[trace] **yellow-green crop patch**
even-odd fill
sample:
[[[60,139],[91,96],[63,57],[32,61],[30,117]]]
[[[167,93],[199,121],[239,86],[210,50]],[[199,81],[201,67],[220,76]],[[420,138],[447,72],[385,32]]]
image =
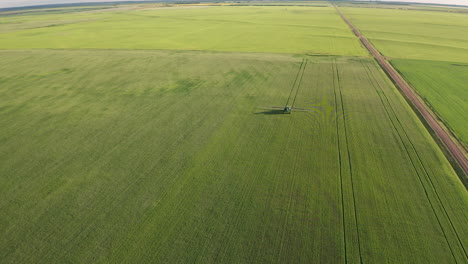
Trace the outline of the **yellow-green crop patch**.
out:
[[[0,49],[48,48],[73,49],[87,48],[98,49],[168,49],[259,52],[325,54],[346,55],[366,55],[365,51],[332,7],[297,7],[293,6],[281,7],[265,7],[195,6],[193,7],[140,9],[132,11],[85,13],[21,17],[22,23],[32,23],[37,20],[44,24],[47,20],[72,19],[88,22],[68,24],[8,32],[0,35]],[[0,31],[6,31],[9,22],[14,22],[20,18],[4,17]]]
[[[468,62],[468,15],[462,14],[444,12],[430,11],[399,10],[393,9],[368,8],[340,8],[345,14],[376,47],[380,52],[386,56],[398,58],[458,62]]]

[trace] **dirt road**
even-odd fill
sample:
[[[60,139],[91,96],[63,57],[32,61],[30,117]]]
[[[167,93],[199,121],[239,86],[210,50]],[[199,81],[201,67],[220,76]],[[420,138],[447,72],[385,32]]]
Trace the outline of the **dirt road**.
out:
[[[460,144],[454,141],[452,137],[448,134],[447,130],[434,116],[430,111],[427,105],[422,102],[407,82],[403,78],[364,36],[360,32],[341,12],[335,5],[335,8],[341,17],[352,30],[355,34],[374,57],[382,68],[392,80],[400,89],[407,98],[419,112],[446,148],[453,158],[459,165],[463,171],[466,177],[468,174],[468,161]]]

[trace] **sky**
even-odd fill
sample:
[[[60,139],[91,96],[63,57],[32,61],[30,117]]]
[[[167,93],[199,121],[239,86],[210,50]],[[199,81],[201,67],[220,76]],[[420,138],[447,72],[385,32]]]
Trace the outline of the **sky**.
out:
[[[12,7],[27,6],[33,5],[56,4],[69,3],[73,3],[82,2],[80,3],[89,2],[113,2],[117,0],[0,0],[0,8]],[[468,0],[388,0],[386,1],[403,2],[413,2],[430,3],[449,4],[464,5],[468,6]]]

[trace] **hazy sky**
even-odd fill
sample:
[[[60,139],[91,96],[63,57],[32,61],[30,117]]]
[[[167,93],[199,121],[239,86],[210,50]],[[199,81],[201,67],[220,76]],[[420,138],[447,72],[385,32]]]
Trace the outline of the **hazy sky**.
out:
[[[0,0],[0,8],[8,7],[12,7],[32,5],[54,4],[61,3],[65,3],[88,2],[112,2],[117,0]],[[410,2],[432,3],[449,4],[468,5],[468,0],[389,0],[387,1]]]
[[[468,6],[468,0],[387,0],[385,1],[402,2],[411,2],[428,3],[447,4],[466,5]],[[0,0],[1,3],[2,0]],[[380,0],[382,1],[384,0]]]

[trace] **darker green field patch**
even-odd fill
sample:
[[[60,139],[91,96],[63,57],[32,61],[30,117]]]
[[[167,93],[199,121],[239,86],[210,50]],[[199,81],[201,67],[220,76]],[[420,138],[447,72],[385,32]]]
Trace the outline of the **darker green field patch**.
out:
[[[0,106],[0,112],[6,111],[11,107],[8,105],[4,105]]]
[[[47,72],[38,73],[31,75],[31,77],[42,78],[50,77],[51,76],[55,75],[68,74],[72,72],[73,70],[69,68],[61,68],[63,69]]]
[[[241,70],[243,71],[233,71],[229,72],[229,75],[231,75],[232,81],[234,83],[240,85],[254,78],[253,77],[253,76],[249,71],[245,70]]]
[[[178,80],[170,89],[171,92],[178,93],[189,93],[191,92],[198,87],[203,84],[203,81],[197,78],[185,78],[187,79]]]
[[[243,70],[241,71],[231,71],[227,73],[227,77],[229,77],[232,83],[237,85],[241,85],[246,83],[249,82],[260,82],[268,80],[268,79],[270,75],[269,73],[264,73],[256,71],[252,72],[248,70]]]

